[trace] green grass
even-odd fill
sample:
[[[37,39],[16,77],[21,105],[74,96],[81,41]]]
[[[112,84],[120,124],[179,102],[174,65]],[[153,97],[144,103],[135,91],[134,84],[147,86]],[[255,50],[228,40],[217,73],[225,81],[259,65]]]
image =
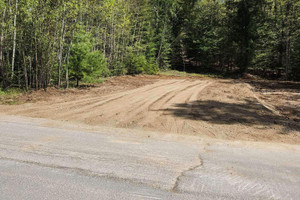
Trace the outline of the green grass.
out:
[[[4,90],[0,89],[0,96],[3,97],[10,97],[17,96],[22,93],[22,90],[21,89],[11,88],[10,89]]]
[[[223,76],[212,74],[202,74],[190,73],[174,70],[169,70],[165,71],[159,72],[159,75],[170,76],[187,77],[191,77],[208,78],[220,78]]]
[[[102,78],[95,78],[90,77],[82,79],[79,83],[79,88],[83,87],[87,87],[99,84],[101,84],[109,78],[100,77]],[[70,80],[69,83],[69,88],[77,88],[76,84],[78,83],[74,80]],[[60,90],[64,90],[66,87],[66,86],[64,83],[61,88],[60,89]],[[50,86],[52,87],[55,85]]]
[[[20,89],[14,88],[10,88],[6,90],[4,90],[0,89],[0,104],[3,104],[14,105],[19,103],[16,97],[20,95],[23,91]]]
[[[108,79],[106,78],[99,78],[87,77],[83,79],[82,82],[84,84],[100,84],[104,82],[104,81]]]

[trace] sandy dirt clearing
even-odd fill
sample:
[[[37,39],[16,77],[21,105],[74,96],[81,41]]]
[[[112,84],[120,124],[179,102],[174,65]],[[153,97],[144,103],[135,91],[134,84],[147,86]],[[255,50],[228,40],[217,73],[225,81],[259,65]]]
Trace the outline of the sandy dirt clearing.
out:
[[[98,87],[57,93],[49,91],[42,95],[43,92],[27,96],[28,102],[21,105],[0,105],[1,114],[17,115],[66,121],[94,125],[100,125],[156,131],[163,133],[173,133],[187,135],[194,135],[222,139],[281,142],[300,144],[300,127],[295,120],[291,120],[281,115],[277,108],[261,98],[261,93],[256,93],[248,83],[229,80],[214,79],[172,78],[153,76],[143,77],[123,77],[110,80]]]

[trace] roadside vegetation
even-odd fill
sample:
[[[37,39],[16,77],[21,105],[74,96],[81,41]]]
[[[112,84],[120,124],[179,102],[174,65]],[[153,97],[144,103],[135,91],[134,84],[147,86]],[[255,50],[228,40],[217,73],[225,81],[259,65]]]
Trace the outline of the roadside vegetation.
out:
[[[207,78],[224,78],[224,76],[220,74],[216,74],[208,73],[207,74],[201,73],[191,73],[182,71],[174,70],[162,70],[164,71],[160,71],[158,74],[163,76],[167,76],[182,77],[190,77]]]
[[[0,104],[6,104],[11,105],[18,104],[20,103],[17,97],[22,94],[23,94],[23,90],[15,88],[10,88],[4,91],[0,88]]]
[[[19,95],[22,91],[19,89],[11,88],[13,89],[8,89],[4,91],[0,89],[0,96],[14,96]]]
[[[50,86],[61,88],[67,88],[71,86],[78,86],[82,83],[100,83],[106,78],[111,76],[145,74],[170,73],[176,73],[181,76],[188,72],[196,74],[206,74],[210,76],[243,76],[246,72],[266,78],[281,80],[300,80],[300,28],[299,21],[300,5],[298,0],[213,0],[125,0],[83,1],[71,0],[67,1],[5,0],[0,2],[0,87],[5,91],[9,88],[20,88],[27,91],[32,90],[46,89]],[[163,72],[169,69],[183,71],[183,73],[173,72]]]

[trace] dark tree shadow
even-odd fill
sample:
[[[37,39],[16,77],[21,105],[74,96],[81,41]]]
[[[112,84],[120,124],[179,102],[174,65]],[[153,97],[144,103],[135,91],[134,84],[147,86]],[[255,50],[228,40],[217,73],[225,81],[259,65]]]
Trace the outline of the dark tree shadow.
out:
[[[244,81],[247,82],[253,86],[258,90],[262,90],[281,91],[281,90],[286,91],[296,92],[300,92],[300,82],[293,82],[275,81],[267,81],[261,80],[263,81],[255,80],[257,81],[251,80],[253,81]]]
[[[245,100],[245,103],[229,103],[214,101],[197,101],[181,104],[177,104],[171,108],[159,110],[160,111],[164,111],[164,115],[172,115],[174,116],[192,120],[198,120],[207,121],[216,124],[236,124],[240,123],[248,125],[264,125],[266,126],[275,125],[273,124],[282,126],[285,130],[286,133],[289,130],[300,130],[300,126],[297,124],[283,117],[275,115],[269,110],[260,104],[254,101]]]

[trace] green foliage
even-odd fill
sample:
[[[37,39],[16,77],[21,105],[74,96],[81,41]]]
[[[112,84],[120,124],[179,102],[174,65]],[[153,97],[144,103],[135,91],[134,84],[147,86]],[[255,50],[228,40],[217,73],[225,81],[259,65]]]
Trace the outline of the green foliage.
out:
[[[190,73],[174,70],[165,70],[167,71],[162,71],[158,73],[161,75],[168,76],[185,77],[190,77],[207,78],[224,78],[224,77],[220,75],[210,74],[204,74],[194,73]]]
[[[2,90],[0,87],[0,96],[9,97],[11,97],[19,95],[22,91],[22,90],[15,88],[11,88],[6,90]]]
[[[156,63],[152,63],[148,62],[146,66],[144,66],[144,73],[146,74],[153,75],[157,74],[160,70],[158,65]]]
[[[128,48],[128,51],[125,58],[125,66],[127,70],[127,73],[131,75],[135,74],[139,74],[144,73],[144,68],[147,64],[147,60],[146,60],[145,56],[141,55],[136,55],[138,54],[133,53],[132,48]]]
[[[5,92],[0,89],[0,96],[2,96],[6,94],[6,92]]]
[[[86,31],[81,27],[79,27],[79,29],[74,36],[74,40],[72,46],[71,45],[70,58],[70,75],[77,80],[77,83],[83,78],[85,73],[88,73],[90,65],[89,66],[90,63],[85,59],[87,59],[92,48],[91,38],[90,34],[86,33]]]
[[[128,48],[128,51],[125,60],[125,66],[127,70],[127,73],[131,75],[138,74],[143,74],[141,73],[150,74],[156,74],[159,70],[158,66],[156,64],[150,63],[147,60],[145,56],[141,54],[137,54],[133,53],[132,48]]]
[[[107,67],[107,61],[102,52],[98,51],[94,51],[88,53],[82,63],[82,68],[86,69],[85,70],[84,73],[85,77],[88,76],[94,77],[97,78],[103,77],[107,77],[111,74],[110,73]]]
[[[0,104],[4,104],[11,105],[19,104],[20,102],[17,97],[22,93],[22,90],[18,88],[9,88],[5,90],[2,90],[0,87]]]
[[[124,62],[116,61],[115,62],[111,64],[114,66],[113,70],[111,70],[112,75],[117,76],[122,76],[126,74],[127,72],[127,70]]]
[[[107,65],[107,61],[102,52],[98,51],[91,51],[93,46],[92,43],[91,35],[85,31],[81,26],[74,36],[74,40],[70,52],[70,73],[71,77],[75,78],[78,82],[84,78],[84,82],[97,82],[97,80],[102,80],[101,77],[106,77],[110,75]]]
[[[17,86],[21,88],[36,89],[45,88],[56,84],[60,87],[69,85],[69,79],[79,81],[83,79],[88,82],[95,81],[111,75],[138,74],[156,74],[159,70],[174,69],[182,69],[195,72],[243,73],[246,69],[257,71],[261,74],[275,74],[274,78],[282,78],[299,80],[300,52],[299,38],[300,5],[299,0],[151,0],[109,0],[97,1],[79,0],[57,1],[45,0],[7,1],[0,1],[0,84],[2,88]]]
[[[291,73],[291,77],[293,80],[300,81],[300,34],[298,34],[298,35],[295,39],[292,44],[292,49],[291,62],[292,66]],[[297,31],[300,32],[300,30]]]
[[[224,8],[224,4],[222,4],[217,1],[212,1],[206,0],[204,1],[197,1],[191,11],[188,17],[189,19],[186,23],[185,35],[182,40],[188,55],[187,56],[191,58],[196,62],[201,62],[202,66],[209,67],[215,63],[215,59],[219,54],[223,54],[225,52],[221,52],[221,43],[224,39],[225,36],[221,29],[224,23],[224,17],[222,14]]]

